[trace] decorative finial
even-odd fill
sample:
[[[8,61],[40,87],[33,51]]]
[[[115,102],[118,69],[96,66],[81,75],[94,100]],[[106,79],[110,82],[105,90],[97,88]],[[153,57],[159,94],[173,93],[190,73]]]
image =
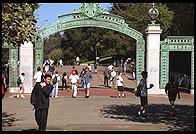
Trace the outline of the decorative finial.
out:
[[[153,6],[148,12],[149,17],[151,18],[151,23],[152,21],[151,25],[155,25],[155,21],[157,20],[154,20],[158,17],[159,13],[158,9],[155,8],[155,4],[153,2],[152,5]]]

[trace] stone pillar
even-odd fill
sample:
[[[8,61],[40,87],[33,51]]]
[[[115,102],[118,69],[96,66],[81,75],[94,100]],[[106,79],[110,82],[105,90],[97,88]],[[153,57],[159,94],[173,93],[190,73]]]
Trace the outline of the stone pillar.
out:
[[[149,25],[146,30],[147,42],[146,50],[147,48],[146,57],[146,71],[148,72],[147,85],[149,88],[149,84],[154,84],[154,86],[153,88],[148,90],[148,93],[151,94],[159,94],[161,93],[159,88],[160,80],[160,34],[162,33],[162,29],[160,29],[160,26],[156,24],[152,24],[154,25]]]
[[[25,73],[24,88],[24,93],[31,93],[33,85],[33,44],[30,42],[25,41],[24,44],[21,45],[20,50],[20,58],[19,56],[20,64],[20,75],[22,72]]]

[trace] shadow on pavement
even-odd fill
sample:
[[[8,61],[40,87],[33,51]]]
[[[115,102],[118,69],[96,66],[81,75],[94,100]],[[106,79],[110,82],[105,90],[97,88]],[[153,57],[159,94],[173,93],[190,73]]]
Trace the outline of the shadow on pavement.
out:
[[[21,130],[24,131],[39,131],[36,129],[24,129],[26,130]]]
[[[3,112],[2,115],[2,127],[8,127],[13,126],[13,124],[15,121],[19,121],[19,119],[17,119],[14,117],[12,117],[16,114],[14,113],[15,114],[11,113]]]
[[[135,89],[133,88],[124,87],[124,91],[125,91],[129,92],[134,93]]]
[[[104,108],[100,110],[102,115],[106,118],[110,118],[117,119],[117,120],[121,119],[134,122],[148,123],[159,124],[165,124],[168,128],[169,131],[193,131],[194,129],[194,106],[182,105],[176,105],[175,112],[176,113],[175,116],[171,116],[170,113],[170,105],[162,104],[153,104],[149,105],[146,109],[148,117],[147,119],[146,119],[142,117],[137,117],[137,111],[139,107],[139,105],[132,104],[130,105],[110,105],[103,107]]]

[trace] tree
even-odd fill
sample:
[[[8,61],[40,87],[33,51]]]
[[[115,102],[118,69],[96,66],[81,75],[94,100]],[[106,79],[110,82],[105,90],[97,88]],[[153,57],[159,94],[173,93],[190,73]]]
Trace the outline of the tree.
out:
[[[15,46],[19,46],[25,42],[23,41],[29,41],[33,42],[35,41],[35,37],[34,34],[36,31],[35,25],[36,23],[35,17],[33,14],[35,10],[36,9],[40,6],[39,5],[38,3],[2,3],[2,36],[3,42],[7,42],[12,44]]]
[[[172,25],[169,31],[170,35],[192,35],[193,37],[194,33],[194,3],[166,3],[166,4],[169,8],[171,10],[174,12],[174,17]]]
[[[111,13],[114,14],[124,17],[125,20],[129,25],[131,27],[142,33],[145,33],[145,30],[150,22],[151,24],[148,14],[149,9],[152,8],[152,4],[148,3],[114,3],[111,5],[113,5],[110,10]],[[168,35],[168,31],[172,24],[173,14],[173,12],[169,10],[166,4],[165,4],[159,3],[161,4],[156,4],[155,6],[159,11],[159,16],[156,23],[159,23],[161,27],[163,30],[162,34],[162,38],[163,38]]]

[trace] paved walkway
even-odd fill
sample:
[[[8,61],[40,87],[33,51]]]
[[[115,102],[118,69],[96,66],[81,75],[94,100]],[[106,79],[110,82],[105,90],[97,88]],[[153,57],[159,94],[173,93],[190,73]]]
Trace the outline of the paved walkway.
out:
[[[181,99],[176,101],[176,116],[173,117],[169,116],[169,104],[167,98],[163,96],[149,96],[149,105],[147,110],[149,114],[149,118],[145,119],[136,117],[137,110],[139,105],[139,99],[132,95],[125,98],[121,98],[106,96],[92,96],[89,98],[84,98],[83,96],[79,96],[76,98],[72,98],[69,96],[61,96],[57,98],[51,98],[50,105],[47,130],[50,131],[86,131],[90,130],[101,131],[101,130],[108,131],[112,131],[117,130],[121,131],[128,130],[133,131],[137,130],[144,131],[163,131],[186,130],[193,130],[194,122],[194,101],[193,95],[182,94]],[[34,120],[34,113],[33,108],[29,102],[30,98],[28,95],[26,98],[11,98],[5,97],[2,101],[2,119],[3,121],[2,126],[2,130],[4,131],[8,130],[12,131],[16,130],[17,131],[38,129]]]
[[[185,130],[192,131],[194,127],[194,96],[186,93],[181,93],[181,99],[176,101],[176,116],[172,117],[169,114],[170,106],[166,95],[149,95],[149,105],[147,109],[148,114],[148,118],[146,119],[140,117],[136,117],[137,110],[139,106],[139,98],[135,97],[132,91],[134,87],[135,82],[125,77],[126,81],[125,85],[128,87],[126,91],[125,90],[126,98],[118,98],[116,89],[108,88],[104,87],[101,78],[103,77],[101,71],[98,71],[98,73],[93,75],[93,81],[91,90],[90,94],[90,98],[84,98],[84,92],[82,88],[79,88],[79,90],[77,98],[71,98],[71,93],[59,90],[59,98],[50,98],[50,107],[49,111],[48,120],[47,131],[116,131],[166,131]],[[6,94],[5,98],[2,101],[2,130],[5,131],[9,130],[12,131],[32,131],[37,129],[36,123],[34,119],[34,113],[33,108],[29,101],[30,99],[30,94],[25,94],[26,98],[12,98],[13,94]],[[63,69],[58,71],[62,73]]]

